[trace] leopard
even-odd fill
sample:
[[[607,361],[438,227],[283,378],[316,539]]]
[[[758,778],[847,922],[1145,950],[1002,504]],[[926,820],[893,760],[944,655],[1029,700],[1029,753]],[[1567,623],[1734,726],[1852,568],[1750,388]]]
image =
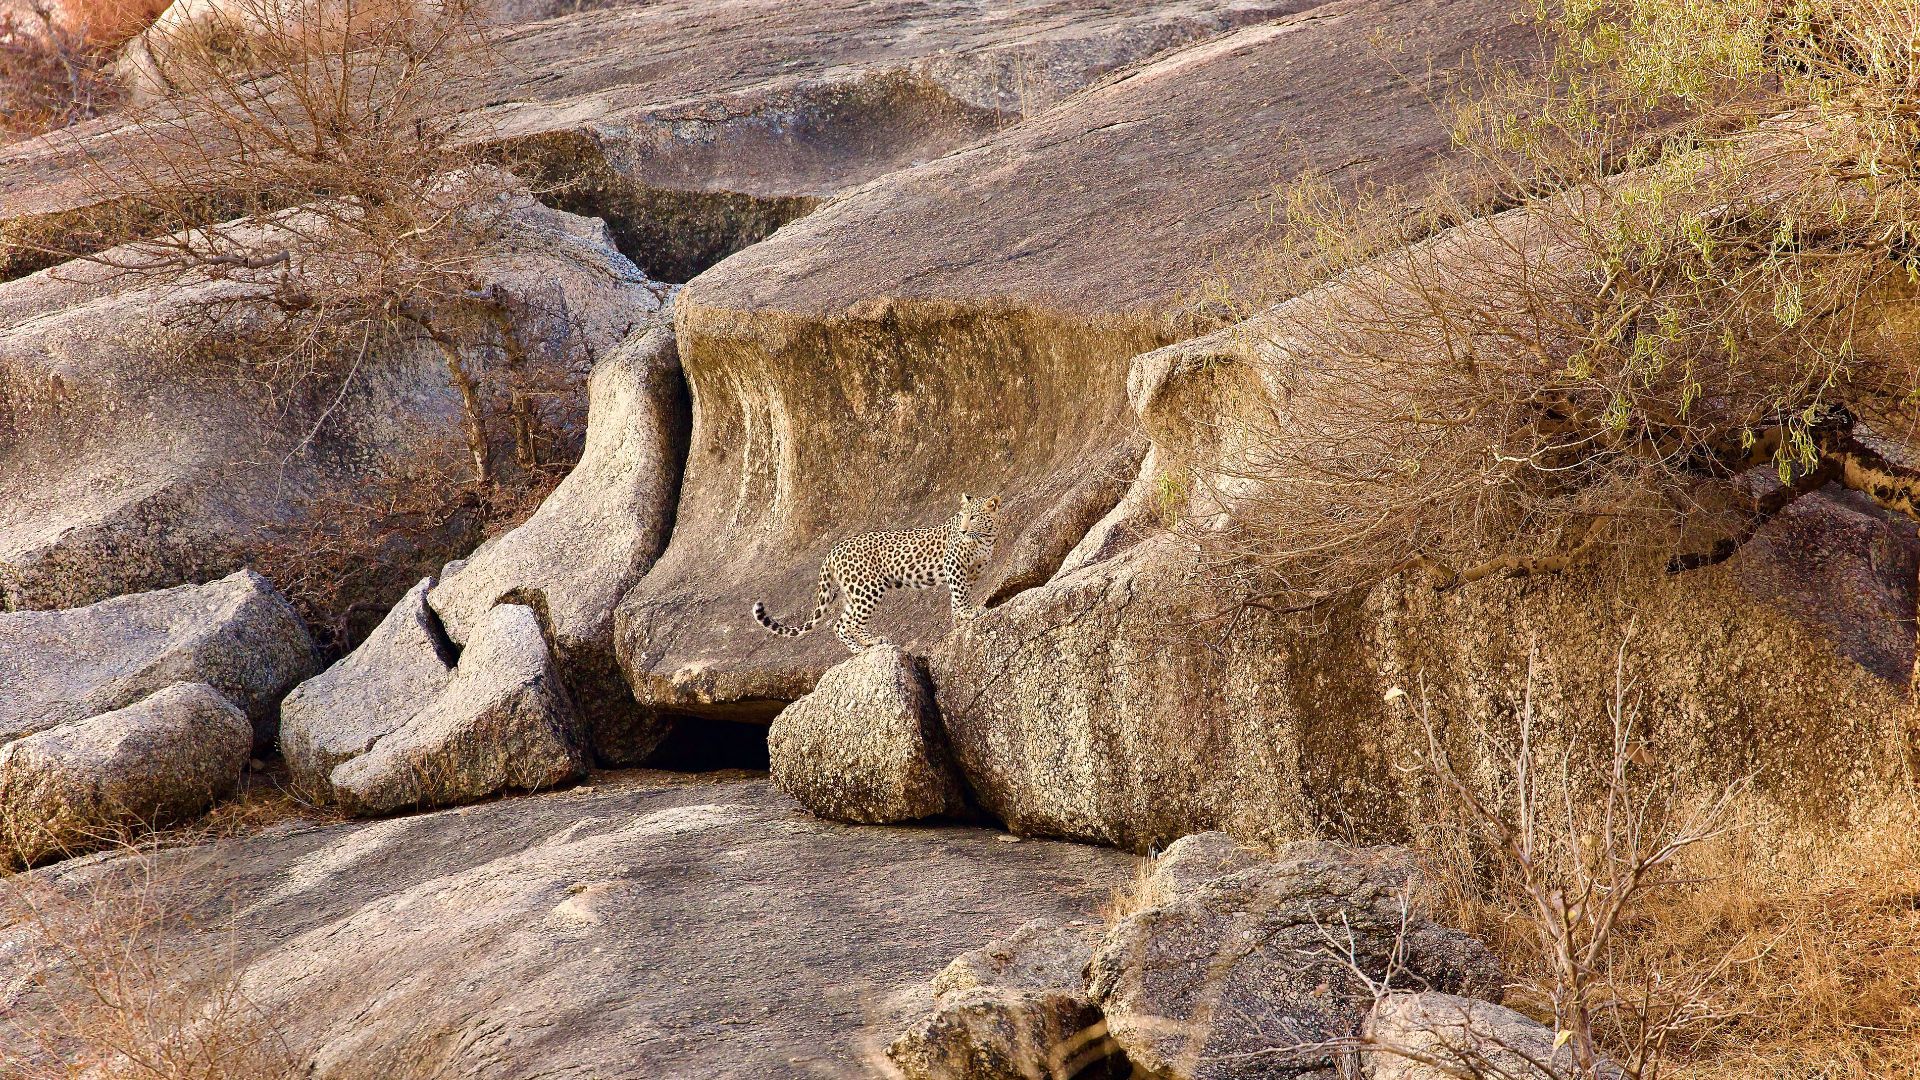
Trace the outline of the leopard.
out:
[[[959,511],[938,527],[872,532],[852,536],[835,544],[821,567],[813,612],[803,624],[787,625],[770,618],[762,602],[753,603],[753,618],[772,634],[795,637],[808,633],[823,619],[837,590],[845,595],[845,606],[836,624],[836,634],[853,654],[888,641],[871,633],[867,623],[881,596],[895,588],[925,589],[947,584],[954,624],[975,619],[981,611],[972,604],[972,589],[997,540],[999,496],[979,500],[962,493]]]

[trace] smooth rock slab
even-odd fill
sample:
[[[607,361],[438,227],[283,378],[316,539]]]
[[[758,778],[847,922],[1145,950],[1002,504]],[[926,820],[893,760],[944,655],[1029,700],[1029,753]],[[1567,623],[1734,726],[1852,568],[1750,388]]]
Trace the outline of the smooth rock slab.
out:
[[[537,790],[563,784],[584,774],[586,766],[577,713],[555,670],[536,613],[521,605],[502,605],[491,610],[477,628],[444,690],[391,732],[374,740],[367,750],[335,766],[329,778],[332,796],[353,814],[381,814],[416,806],[450,805],[477,800],[507,790]]]
[[[826,672],[813,691],[783,710],[768,730],[768,743],[773,783],[816,815],[835,820],[872,824],[915,820],[965,810],[961,786],[946,757],[923,678],[897,645],[870,647]]]
[[[1575,1072],[1570,1047],[1554,1048],[1554,1030],[1510,1009],[1485,1001],[1436,992],[1389,995],[1375,1004],[1362,1030],[1362,1059],[1366,1080],[1445,1080],[1462,1075],[1498,1077],[1502,1080],[1558,1080]],[[1602,1062],[1601,1076],[1614,1080],[1625,1075],[1612,1062]]]
[[[0,865],[11,862],[30,865],[55,856],[76,854],[107,846],[151,828],[196,816],[235,789],[249,759],[254,727],[224,696],[203,682],[171,685],[132,706],[39,732],[0,746]]]
[[[271,745],[278,699],[315,669],[312,644],[304,626],[287,601],[258,573],[243,570],[212,582],[112,598],[86,607],[49,611],[0,612],[0,743],[132,704],[176,682],[200,682],[210,685],[251,718],[256,749]]]
[[[268,1018],[313,1080],[415,1075],[586,1080],[816,1080],[889,1076],[881,1049],[926,1007],[926,982],[954,956],[1036,919],[1089,920],[1137,861],[1113,850],[1044,842],[1001,843],[996,832],[967,827],[873,829],[838,825],[808,816],[758,778],[630,773],[604,775],[591,786],[382,821],[355,821],[159,853],[147,868],[121,862],[41,878],[111,898],[115,871],[159,882],[148,893],[171,917],[159,927],[185,981],[203,968],[236,975],[252,1013]],[[57,1003],[33,994],[0,1015],[0,1045],[15,1046],[13,1030],[34,1024]],[[217,917],[222,946],[207,950],[202,925]],[[1,928],[0,957],[8,954],[10,928]]]
[[[1154,1076],[1178,1080],[1275,1080],[1304,1076],[1331,1077],[1334,1055],[1325,1043],[1355,1036],[1373,996],[1347,965],[1356,964],[1374,980],[1384,980],[1397,947],[1403,951],[1392,983],[1417,989],[1466,990],[1497,996],[1502,980],[1497,962],[1479,941],[1416,916],[1405,907],[1412,865],[1404,848],[1350,849],[1326,842],[1300,842],[1283,847],[1275,856],[1198,885],[1187,860],[1181,880],[1147,884],[1149,904],[1110,929],[1090,966],[1090,994],[1106,1015],[1109,1033],[1137,1066]]]

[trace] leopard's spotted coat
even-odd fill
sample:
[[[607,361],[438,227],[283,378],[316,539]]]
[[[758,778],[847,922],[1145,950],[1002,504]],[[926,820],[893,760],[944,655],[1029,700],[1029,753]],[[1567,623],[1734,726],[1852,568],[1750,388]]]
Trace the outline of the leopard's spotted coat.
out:
[[[836,588],[846,595],[846,605],[836,625],[836,633],[853,653],[885,640],[871,636],[867,623],[870,615],[882,594],[894,588],[929,588],[945,582],[949,589],[953,618],[971,618],[979,612],[971,604],[971,589],[996,540],[998,496],[978,502],[962,494],[960,511],[941,526],[913,530],[874,532],[851,537],[835,545],[822,566],[814,609],[806,622],[797,626],[781,624],[767,615],[763,603],[754,603],[753,617],[771,633],[795,637],[810,631],[825,616]]]

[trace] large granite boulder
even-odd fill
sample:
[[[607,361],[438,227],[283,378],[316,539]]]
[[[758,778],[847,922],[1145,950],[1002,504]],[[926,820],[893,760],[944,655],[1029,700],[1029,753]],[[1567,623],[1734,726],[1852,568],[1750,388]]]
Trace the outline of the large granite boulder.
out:
[[[653,328],[630,339],[597,365],[589,381],[586,445],[580,462],[526,522],[488,542],[449,568],[427,598],[453,642],[464,644],[492,607],[504,602],[534,606],[550,634],[562,675],[582,713],[593,752],[608,764],[631,764],[647,755],[670,730],[670,722],[638,710],[615,663],[612,613],[621,596],[644,574],[663,547],[672,521],[689,421],[685,384],[681,379],[672,323],[665,313]]]
[[[509,603],[492,608],[476,626],[456,666],[435,674],[414,632],[415,610],[403,604],[368,644],[320,678],[328,680],[309,695],[296,695],[290,758],[297,781],[359,815],[376,815],[408,808],[469,802],[508,790],[537,790],[564,784],[585,774],[586,758],[579,717],[556,669],[534,610]],[[418,588],[408,599],[418,604]]]
[[[207,268],[151,276],[100,263],[74,261],[0,286],[0,608],[47,608],[80,605],[118,594],[209,579],[250,564],[294,588],[318,577],[300,596],[331,622],[314,630],[347,637],[364,612],[383,611],[408,583],[474,545],[482,523],[472,486],[475,470],[463,395],[442,351],[423,337],[405,336],[355,355],[288,372],[282,325],[258,299],[270,292],[276,268]],[[475,265],[474,287],[500,298],[523,355],[508,356],[489,333],[465,336],[458,351],[502,475],[519,461],[508,419],[511,387],[536,389],[520,414],[548,440],[548,456],[570,454],[581,432],[581,388],[595,360],[651,321],[665,293],[615,250],[601,222],[550,210],[525,195],[502,191],[499,205],[461,206],[495,232],[497,253]],[[233,228],[265,257],[284,251],[319,266],[328,258],[323,225],[295,212]],[[147,255],[136,245],[115,250],[114,262],[138,266]],[[342,573],[340,596],[327,593],[323,559]]]
[[[926,1007],[926,983],[955,955],[1034,920],[1095,922],[1099,904],[1131,875],[1135,860],[1112,850],[1044,842],[1002,843],[995,832],[967,827],[871,829],[827,823],[801,813],[762,780],[626,771],[580,788],[379,821],[347,821],[152,853],[152,858],[55,867],[35,877],[49,911],[60,894],[107,905],[123,898],[154,914],[148,946],[172,960],[152,990],[165,1018],[217,1017],[219,1000],[243,1003],[225,1016],[287,1051],[273,1073],[321,1080],[416,1075],[778,1080],[885,1075],[882,1047]],[[61,951],[34,957],[30,921],[0,927],[0,1045],[29,1058],[75,1000],[62,997]],[[34,992],[8,996],[14,974]],[[62,1072],[72,1059],[43,1062]]]
[[[1497,1077],[1507,1080],[1559,1080],[1574,1073],[1575,1064],[1569,1047],[1555,1045],[1555,1030],[1511,1010],[1487,1001],[1430,991],[1386,995],[1370,1011],[1357,1044],[1366,1080],[1447,1080],[1458,1076]],[[1627,1074],[1612,1063],[1603,1062],[1599,1080],[1620,1080]]]
[[[886,1054],[904,1080],[1099,1080],[1128,1076],[1126,1064],[1104,1033],[1100,1013],[1086,998],[1085,974],[1098,934],[1092,923],[1038,920],[1022,926],[1010,936],[959,956],[932,981],[935,1009],[889,1044]]]
[[[1129,407],[1153,443],[1131,490],[1045,585],[1016,595],[929,651],[928,664],[953,757],[981,807],[1023,832],[1115,843],[1143,851],[1195,830],[1221,827],[1275,841],[1338,827],[1370,840],[1403,837],[1437,816],[1431,788],[1405,767],[1428,748],[1420,716],[1388,693],[1422,689],[1463,775],[1498,776],[1532,675],[1537,725],[1590,755],[1611,745],[1605,727],[1619,657],[1641,696],[1640,736],[1659,759],[1677,764],[1681,783],[1705,792],[1743,777],[1789,821],[1838,821],[1910,783],[1914,583],[1920,556],[1909,529],[1844,491],[1815,494],[1787,509],[1726,563],[1674,576],[1656,562],[1625,573],[1607,565],[1526,580],[1485,580],[1443,592],[1413,573],[1302,612],[1233,603],[1187,537],[1168,534],[1162,517],[1167,493],[1232,491],[1234,477],[1220,474],[1223,432],[1269,431],[1260,415],[1275,354],[1306,351],[1327,312],[1356,301],[1338,281],[1240,326],[1135,357],[1129,377]],[[1435,244],[1476,243],[1511,216],[1450,233]],[[1301,378],[1285,398],[1288,409],[1311,413],[1315,383]],[[1191,521],[1205,521],[1205,508],[1181,505]]]
[[[819,817],[861,823],[903,822],[964,811],[964,793],[948,759],[922,675],[896,645],[873,646],[827,671],[813,691],[781,712],[767,732],[773,784]]]
[[[1090,994],[1106,1016],[1108,1033],[1141,1071],[1172,1080],[1251,1080],[1334,1075],[1337,1044],[1355,1036],[1373,1001],[1371,982],[1498,997],[1503,979],[1497,962],[1483,945],[1462,933],[1437,926],[1411,910],[1409,853],[1399,848],[1349,849],[1325,842],[1299,842],[1245,867],[1205,881],[1195,871],[1200,860],[1184,856],[1174,877],[1147,881],[1140,907],[1110,928],[1090,966]]]
[[[429,577],[415,585],[356,650],[288,693],[280,708],[280,749],[296,785],[315,796],[325,796],[333,768],[365,751],[446,690],[458,655],[425,600],[433,582]]]
[[[678,282],[821,204],[822,199],[918,161],[929,160],[1048,107],[1105,75],[1169,48],[1312,6],[1314,0],[1160,0],[1093,7],[1070,0],[1016,0],[987,7],[961,0],[895,0],[851,5],[830,0],[675,0],[659,3],[601,3],[490,36],[497,60],[460,85],[465,97],[445,104],[475,140],[510,154],[567,209],[609,219],[627,250],[655,277]],[[124,240],[125,223],[114,217],[89,169],[110,169],[115,154],[140,152],[142,140],[116,141],[117,118],[80,125],[77,140],[45,138],[0,150],[0,279],[44,266],[46,257],[12,240],[54,234],[63,246]],[[549,0],[502,0],[487,7],[533,14]]]
[[[176,683],[124,708],[49,728],[0,746],[0,862],[30,865],[54,857],[78,854],[131,839],[144,830],[193,818],[235,790],[249,759],[254,729],[247,716],[205,683]]]
[[[306,630],[286,600],[266,580],[249,570],[210,582],[114,598],[85,607],[53,611],[0,611],[0,743],[121,708],[177,683],[209,684],[250,718],[256,749],[272,745],[278,700],[315,669],[316,658]]]
[[[838,540],[867,530],[936,525],[961,493],[1001,495],[1002,535],[979,592],[1044,582],[1125,490],[1143,450],[1127,398],[1128,358],[1176,339],[1201,266],[1258,251],[1273,185],[1311,171],[1338,185],[1417,184],[1443,166],[1451,137],[1431,105],[1432,86],[1403,78],[1412,69],[1441,85],[1485,60],[1531,51],[1537,41],[1502,0],[1348,0],[1253,25],[1168,53],[959,151],[897,171],[850,193],[698,276],[675,301],[681,359],[696,411],[674,535],[660,561],[621,605],[616,639],[623,667],[641,704],[691,714],[769,717],[842,657],[830,632],[795,638],[768,636],[749,616],[756,599],[778,610],[807,603],[821,560]],[[911,652],[926,652],[951,626],[939,597],[889,596],[875,624]]]

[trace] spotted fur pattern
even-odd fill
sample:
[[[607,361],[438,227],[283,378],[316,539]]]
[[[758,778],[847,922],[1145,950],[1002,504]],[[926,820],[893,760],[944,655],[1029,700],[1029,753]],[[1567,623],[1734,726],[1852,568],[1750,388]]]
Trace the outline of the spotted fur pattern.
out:
[[[970,619],[978,613],[971,600],[971,589],[996,540],[998,496],[979,501],[962,494],[960,511],[939,527],[868,533],[845,539],[833,548],[822,566],[814,609],[805,624],[785,625],[768,616],[762,603],[753,604],[753,617],[771,633],[796,637],[809,631],[823,619],[836,590],[844,594],[847,602],[835,628],[838,636],[853,653],[885,641],[870,634],[868,620],[880,597],[893,588],[930,588],[943,583],[948,585],[953,618]]]

